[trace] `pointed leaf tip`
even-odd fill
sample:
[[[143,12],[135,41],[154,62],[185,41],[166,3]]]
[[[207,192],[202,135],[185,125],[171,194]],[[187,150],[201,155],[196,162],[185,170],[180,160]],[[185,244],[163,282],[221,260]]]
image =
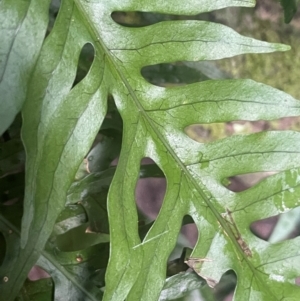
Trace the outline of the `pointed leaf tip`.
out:
[[[283,44],[274,44],[276,45],[275,48],[276,46],[276,51],[280,51],[284,52],[282,51],[287,51],[291,50],[291,46]]]

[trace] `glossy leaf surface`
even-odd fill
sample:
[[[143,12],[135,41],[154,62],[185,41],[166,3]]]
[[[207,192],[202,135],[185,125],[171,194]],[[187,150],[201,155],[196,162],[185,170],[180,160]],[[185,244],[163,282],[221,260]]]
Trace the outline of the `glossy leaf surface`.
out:
[[[0,2],[0,32],[1,36],[0,51],[0,93],[1,97],[0,104],[0,136],[8,128],[21,108],[26,97],[27,88],[27,84],[41,47],[46,31],[48,23],[48,6],[50,1],[48,0],[42,2],[38,0],[32,1],[33,0],[17,1],[4,0]]]

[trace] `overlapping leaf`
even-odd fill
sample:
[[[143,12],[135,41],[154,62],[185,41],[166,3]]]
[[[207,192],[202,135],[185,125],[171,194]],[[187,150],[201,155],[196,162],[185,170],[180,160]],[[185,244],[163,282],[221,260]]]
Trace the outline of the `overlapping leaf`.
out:
[[[28,0],[20,2],[16,2],[8,0],[5,0],[0,2],[0,31],[1,35],[0,52],[0,93],[1,97],[0,106],[0,136],[8,128],[21,108],[25,99],[27,90],[27,84],[42,44],[48,24],[48,10],[49,0],[41,2],[37,0],[35,1]]]
[[[76,251],[61,251],[58,247],[55,240],[60,237],[62,233],[67,234],[70,227],[78,227],[83,224],[84,219],[81,215],[85,215],[82,209],[80,211],[80,206],[76,209],[68,207],[58,221],[55,227],[55,238],[48,243],[44,251],[42,251],[36,265],[40,267],[49,273],[52,278],[41,279],[34,281],[26,280],[18,296],[20,300],[59,300],[98,300],[103,294],[99,287],[103,286],[104,266],[103,262],[107,262],[108,246],[100,243],[96,246],[84,246]],[[4,215],[0,214],[0,229],[5,237],[7,248],[5,265],[8,261],[12,264],[18,258],[13,256],[18,253],[20,234],[18,230],[13,224],[9,222],[5,211]],[[66,242],[73,243],[69,235],[63,235]],[[30,272],[37,278],[36,272]],[[2,280],[9,281],[8,277]],[[99,279],[102,278],[102,283]]]
[[[65,205],[68,191],[80,163],[87,152],[105,116],[108,96],[112,95],[123,120],[124,128],[121,154],[108,197],[108,210],[110,222],[111,255],[107,273],[104,300],[157,300],[164,285],[167,259],[175,245],[183,217],[188,214],[193,217],[200,235],[192,256],[197,259],[189,264],[213,286],[227,270],[233,269],[237,273],[238,281],[235,300],[297,300],[300,291],[294,284],[294,278],[300,274],[299,257],[299,239],[273,245],[261,241],[250,232],[249,225],[253,221],[285,211],[298,205],[299,183],[299,132],[266,132],[245,136],[235,136],[208,144],[201,144],[190,139],[184,132],[186,126],[196,123],[212,123],[239,120],[267,120],[300,114],[299,102],[284,93],[249,80],[208,81],[180,87],[164,88],[151,85],[141,75],[141,68],[148,65],[180,61],[214,60],[249,52],[262,53],[289,49],[285,46],[256,41],[239,35],[225,26],[202,21],[170,21],[140,28],[123,27],[115,23],[110,15],[115,11],[146,11],[190,15],[230,6],[252,6],[255,2],[234,0],[212,1],[133,1],[64,0],[54,27],[44,44],[30,81],[24,111],[23,137],[27,154],[25,212],[22,227],[21,248],[13,263],[5,262],[0,272],[0,277],[10,280],[0,285],[3,300],[11,300],[20,288],[29,270],[39,257],[58,217]],[[134,198],[135,185],[140,171],[140,162],[143,157],[151,157],[166,175],[167,190],[159,216],[142,242],[138,232],[138,220]],[[282,172],[241,193],[233,193],[222,184],[226,178],[240,174],[269,170]],[[79,83],[73,87],[79,53],[86,43],[92,44],[95,50],[95,57],[88,75]]]
[[[285,23],[287,23],[291,22],[292,18],[293,18],[297,11],[297,1],[295,0],[288,1],[286,0],[280,0],[280,2],[284,10],[284,19]]]

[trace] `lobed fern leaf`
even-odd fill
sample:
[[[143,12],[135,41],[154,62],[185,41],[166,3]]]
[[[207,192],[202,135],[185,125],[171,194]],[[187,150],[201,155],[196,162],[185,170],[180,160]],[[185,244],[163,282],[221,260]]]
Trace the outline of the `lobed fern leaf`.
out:
[[[299,102],[283,92],[250,80],[223,80],[207,81],[179,87],[162,88],[150,84],[140,75],[143,66],[179,61],[215,60],[245,53],[263,53],[288,50],[287,46],[259,41],[242,36],[225,26],[204,21],[168,21],[140,28],[123,27],[113,21],[111,14],[116,11],[137,11],[192,15],[229,6],[254,6],[254,1],[229,0],[215,1],[201,0],[175,1],[117,0],[110,1],[88,0],[63,0],[54,27],[44,42],[36,62],[34,53],[39,50],[23,49],[23,55],[31,55],[34,68],[26,89],[26,100],[23,110],[24,123],[22,133],[27,156],[25,201],[20,246],[11,251],[15,258],[7,255],[0,271],[0,279],[7,279],[0,284],[1,300],[12,300],[20,289],[31,267],[40,257],[59,215],[65,207],[68,190],[74,180],[77,169],[90,147],[105,117],[109,94],[113,97],[124,124],[121,154],[108,196],[108,211],[110,223],[110,258],[107,272],[104,300],[158,300],[165,281],[167,259],[174,248],[183,217],[189,214],[194,220],[200,234],[188,264],[213,287],[227,270],[234,270],[238,277],[234,300],[298,300],[299,290],[294,280],[300,274],[299,257],[299,239],[273,244],[261,241],[249,229],[250,222],[286,211],[299,205],[299,158],[300,134],[296,132],[266,132],[231,137],[210,143],[198,143],[189,138],[183,129],[194,123],[214,123],[241,120],[270,120],[300,114]],[[159,215],[142,241],[139,236],[134,192],[140,169],[140,160],[149,156],[164,172],[167,182],[167,190]],[[240,174],[275,170],[280,172],[243,192],[233,193],[223,185],[224,179]],[[78,58],[81,50],[88,42],[94,47],[95,57],[88,75],[74,86]],[[27,1],[45,13],[49,3],[33,1]],[[16,8],[7,1],[2,1],[11,17]],[[21,49],[21,45],[14,45],[5,52],[9,54]],[[18,39],[17,28],[13,33]],[[11,80],[7,72],[5,80]]]

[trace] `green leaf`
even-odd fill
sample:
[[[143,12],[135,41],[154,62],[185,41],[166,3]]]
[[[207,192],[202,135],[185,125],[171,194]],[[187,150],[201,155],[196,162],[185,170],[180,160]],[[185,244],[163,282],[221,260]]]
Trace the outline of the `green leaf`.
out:
[[[229,6],[254,6],[254,1],[225,0],[221,1],[150,1],[124,0],[104,1],[64,0],[53,28],[43,45],[29,82],[23,113],[24,123],[22,134],[27,156],[25,197],[20,246],[14,245],[13,258],[6,257],[0,271],[0,279],[9,279],[0,284],[1,300],[13,300],[20,289],[30,269],[37,261],[47,259],[39,264],[58,279],[59,298],[66,300],[98,299],[103,295],[94,286],[88,287],[81,285],[90,269],[83,264],[77,279],[60,266],[62,262],[76,268],[75,261],[85,259],[90,253],[94,257],[101,253],[100,244],[88,247],[76,258],[77,251],[53,253],[51,258],[43,253],[47,241],[69,197],[68,191],[74,181],[77,170],[105,119],[108,98],[113,97],[123,122],[123,141],[117,168],[110,188],[107,206],[110,224],[110,259],[107,271],[104,300],[158,300],[165,283],[167,260],[175,245],[184,216],[190,215],[196,223],[200,236],[191,256],[198,260],[193,269],[211,285],[217,283],[226,271],[234,270],[238,277],[235,298],[241,300],[298,300],[300,289],[294,285],[294,278],[300,274],[299,257],[299,239],[273,245],[259,240],[249,229],[251,222],[291,209],[299,205],[299,172],[297,168],[299,160],[300,134],[295,132],[263,132],[258,134],[235,136],[205,144],[194,141],[187,136],[184,130],[188,125],[199,123],[214,123],[241,120],[270,120],[300,114],[299,102],[282,92],[250,80],[226,80],[206,81],[180,87],[161,88],[150,84],[140,74],[144,66],[181,61],[215,60],[251,52],[262,53],[289,50],[288,46],[263,42],[242,36],[226,26],[204,21],[167,21],[140,28],[123,27],[115,23],[110,15],[115,11],[144,11],[193,15]],[[135,187],[140,174],[140,162],[143,157],[150,157],[164,173],[167,181],[167,189],[160,213],[142,241],[139,234],[138,217],[135,201]],[[246,173],[275,170],[283,171],[240,193],[232,193],[223,184],[225,178]],[[85,78],[74,86],[78,60],[81,50],[88,42],[94,47],[95,55],[91,68]],[[40,8],[44,11],[48,8],[46,2],[40,2]],[[72,285],[71,294],[66,294],[70,281]],[[60,260],[56,266],[54,257]]]
[[[71,250],[75,250],[87,248],[88,246],[95,245],[101,243],[109,242],[109,235],[104,233],[91,233],[87,234],[87,231],[89,224],[83,224],[69,231],[63,235],[58,236],[57,241],[58,247],[61,249],[67,250],[67,251]]]
[[[39,54],[48,24],[48,5],[50,0],[43,1],[35,0],[16,1],[6,0],[0,1],[0,31],[1,35],[0,52],[0,93],[1,97],[0,106],[0,136],[10,125],[19,111],[20,111],[25,100],[27,89],[27,83],[30,78],[33,67]]]
[[[19,295],[19,299],[17,300],[44,301],[51,301],[53,296],[53,284],[51,280],[52,279],[39,279],[41,280],[32,281],[26,280],[26,281],[22,290]]]
[[[292,19],[297,11],[297,1],[295,0],[280,0],[281,6],[283,7],[284,11],[284,19],[285,23],[290,23]]]
[[[36,265],[49,273],[52,279],[39,280],[34,282],[26,280],[22,289],[18,297],[22,300],[52,300],[54,295],[54,300],[98,300],[103,294],[98,285],[103,285],[103,275],[99,273],[105,266],[108,258],[108,248],[107,244],[100,244],[92,246],[81,246],[80,250],[74,251],[62,251],[58,249],[55,239],[61,235],[56,236],[54,240],[50,243],[48,242],[45,249],[41,253]],[[0,230],[3,234],[5,238],[7,246],[6,255],[6,259],[3,266],[8,262],[12,263],[10,259],[16,260],[18,257],[18,247],[20,234],[17,228],[3,217],[5,216],[0,215]],[[71,221],[74,212],[74,208],[68,208],[63,212],[64,220],[59,222],[60,226],[56,225],[62,229],[62,222],[74,225],[74,220]],[[9,282],[10,278],[6,276],[2,280]],[[79,272],[84,270],[89,271],[89,274]],[[98,283],[94,283],[97,275]],[[66,230],[59,232],[65,234]],[[77,214],[82,213],[78,209]],[[70,239],[66,235],[64,239]],[[95,273],[92,276],[91,272]],[[102,283],[100,282],[102,277]]]
[[[176,275],[175,275],[167,279],[159,298],[159,301],[161,301],[174,300],[185,296],[190,292],[193,290],[198,289],[205,285],[204,281],[200,278],[194,273],[181,273]]]
[[[282,241],[288,238],[298,226],[300,222],[299,215],[300,211],[300,207],[298,207],[280,216],[278,221],[275,226],[271,235],[269,238],[269,242],[274,243]]]

